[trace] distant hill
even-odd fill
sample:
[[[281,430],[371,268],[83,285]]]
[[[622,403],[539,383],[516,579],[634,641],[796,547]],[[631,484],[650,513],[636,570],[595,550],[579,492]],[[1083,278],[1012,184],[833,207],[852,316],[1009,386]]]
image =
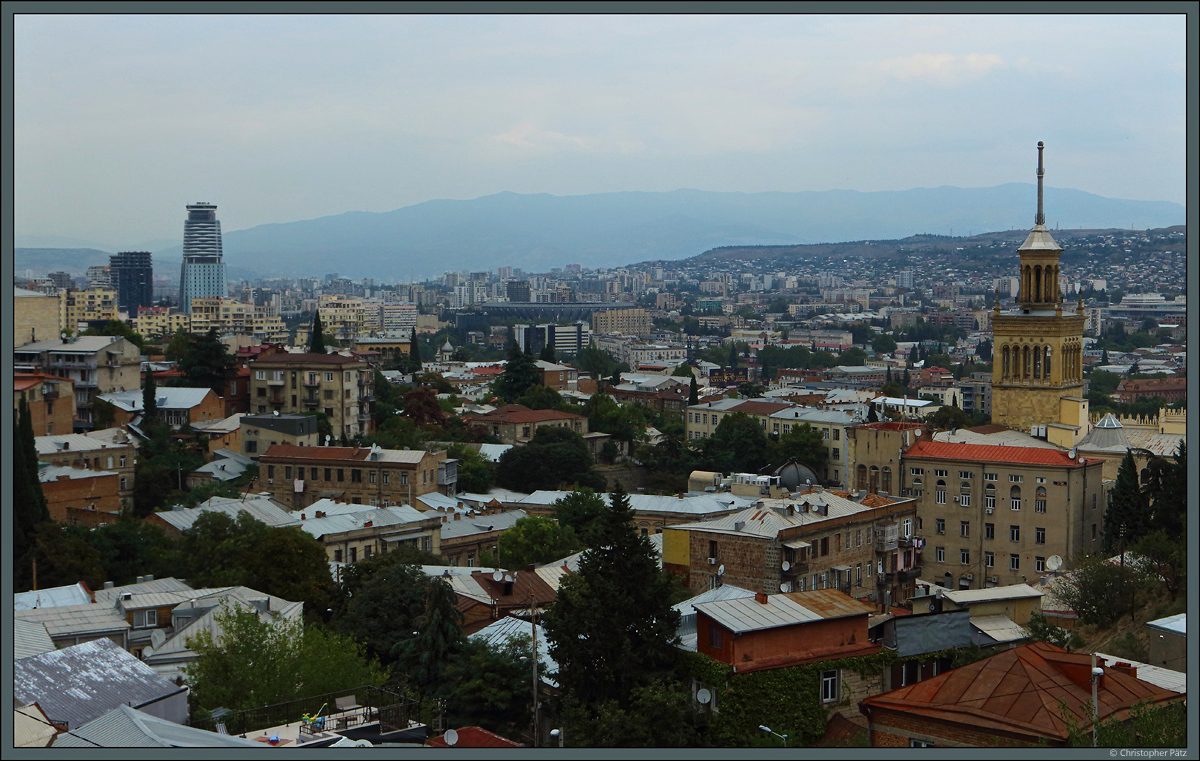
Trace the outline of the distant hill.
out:
[[[51,272],[62,271],[80,276],[84,275],[90,266],[104,266],[109,264],[112,252],[91,248],[47,248],[26,247],[14,249],[14,274],[18,276],[42,277]],[[182,256],[177,252],[172,259],[155,253],[152,258],[155,277],[169,277],[175,279],[179,278]],[[253,279],[263,276],[256,270],[235,266],[227,266],[230,279]]]
[[[465,201],[435,200],[382,213],[352,212],[310,220],[265,225],[224,233],[224,247],[227,264],[265,275],[321,275],[332,271],[351,278],[372,277],[384,281],[422,279],[450,270],[490,270],[508,265],[539,273],[569,263],[608,267],[646,260],[677,260],[723,246],[810,244],[873,240],[896,240],[922,233],[965,235],[974,232],[1027,229],[1032,223],[1036,190],[1032,184],[1013,183],[989,188],[943,187],[881,192],[835,191],[728,193],[688,190],[560,196],[502,193]],[[1077,190],[1046,188],[1046,208],[1050,225],[1064,228],[1161,227],[1185,223],[1184,207],[1175,203],[1110,199]],[[163,257],[180,260],[180,246],[162,251]]]

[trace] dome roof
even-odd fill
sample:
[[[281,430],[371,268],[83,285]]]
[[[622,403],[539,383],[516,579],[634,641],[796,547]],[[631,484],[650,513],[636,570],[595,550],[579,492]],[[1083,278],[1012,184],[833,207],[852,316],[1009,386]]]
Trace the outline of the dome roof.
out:
[[[780,480],[780,485],[790,490],[794,490],[803,485],[810,484],[819,484],[820,480],[814,470],[808,466],[793,459],[777,469],[773,475],[778,476]]]

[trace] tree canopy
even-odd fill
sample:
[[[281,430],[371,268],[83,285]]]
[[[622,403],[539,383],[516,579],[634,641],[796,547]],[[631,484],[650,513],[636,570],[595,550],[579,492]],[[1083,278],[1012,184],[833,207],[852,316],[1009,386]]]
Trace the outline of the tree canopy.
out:
[[[581,488],[573,491],[554,502],[554,517],[560,525],[571,530],[584,544],[590,546],[595,543],[600,526],[600,520],[608,510],[607,504],[603,496],[588,488]]]
[[[496,472],[496,484],[504,488],[525,491],[544,489],[555,489],[561,486],[578,485],[604,489],[603,478],[593,472],[591,456],[580,434],[565,428],[557,427],[541,427],[527,444],[511,448],[502,454]]]
[[[828,458],[828,452],[824,445],[824,441],[820,432],[807,423],[797,426],[793,426],[790,431],[767,443],[768,460],[771,466],[778,467],[794,460],[810,467],[817,473],[823,472]]]
[[[187,346],[187,351],[178,358],[177,368],[182,374],[181,385],[188,387],[204,387],[212,389],[219,396],[223,395],[228,382],[236,373],[236,363],[225,344],[221,342],[215,328],[211,328],[208,332],[200,336],[193,336]]]
[[[1135,462],[1131,453],[1127,451],[1119,467],[1114,484],[1109,494],[1109,504],[1105,513],[1104,523],[1105,531],[1104,540],[1105,548],[1110,551],[1130,546],[1149,531],[1149,507],[1147,499],[1140,486]]]
[[[529,516],[517,520],[512,527],[502,533],[497,542],[497,547],[500,565],[508,569],[519,568],[532,564],[540,564],[563,558],[576,552],[583,547],[579,539],[571,528],[560,524],[552,518],[540,516]]]
[[[14,422],[13,455],[13,532],[14,536],[13,555],[22,571],[27,560],[25,556],[32,544],[34,531],[38,525],[49,521],[49,514],[39,478],[38,459],[30,412],[25,397],[21,394]]]
[[[724,416],[710,438],[704,441],[704,458],[707,469],[723,473],[740,472],[757,472],[767,464],[767,440],[760,425],[752,418],[744,413],[735,412]]]
[[[525,394],[530,387],[541,382],[541,374],[532,357],[521,349],[514,341],[509,347],[506,364],[504,370],[494,382],[493,389],[499,399],[505,403],[513,402]]]
[[[323,354],[327,353],[327,349],[325,339],[323,325],[319,310],[315,310],[311,329],[308,350],[310,353]]]

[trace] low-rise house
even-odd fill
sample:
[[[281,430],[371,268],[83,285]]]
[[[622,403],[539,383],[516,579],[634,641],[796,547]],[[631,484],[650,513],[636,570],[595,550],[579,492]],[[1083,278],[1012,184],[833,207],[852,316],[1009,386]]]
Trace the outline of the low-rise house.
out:
[[[664,567],[686,579],[688,586],[696,593],[725,583],[764,593],[802,591],[831,588],[887,606],[902,603],[911,596],[922,564],[921,541],[914,533],[916,514],[912,500],[894,500],[875,495],[862,495],[857,501],[836,492],[816,489],[779,499],[759,499],[753,507],[713,520],[665,527],[663,546]]]
[[[483,415],[467,415],[462,418],[467,425],[480,425],[505,444],[523,444],[533,439],[538,428],[553,427],[566,428],[582,435],[588,434],[588,419],[582,415],[554,410],[532,410],[520,404],[509,404]]]
[[[68,433],[35,437],[35,446],[39,461],[56,466],[82,467],[97,471],[112,471],[118,473],[118,490],[121,500],[132,500],[135,482],[136,442],[123,428],[112,428],[80,434]]]
[[[1186,671],[1187,657],[1186,632],[1187,622],[1187,613],[1182,613],[1151,621],[1146,624],[1148,630],[1148,659],[1152,665],[1182,672]]]
[[[74,382],[69,378],[37,373],[18,373],[13,376],[14,390],[14,411],[18,409],[20,400],[24,398],[28,406],[32,426],[35,436],[68,433],[72,432],[75,415],[75,401]]]
[[[135,391],[140,395],[140,355],[136,346],[123,337],[99,336],[81,336],[64,341],[56,337],[18,346],[14,351],[14,371],[47,374],[70,379],[74,383],[76,413],[75,430],[82,431],[94,427],[93,410],[98,394]]]
[[[987,658],[886,693],[869,697],[859,702],[860,711],[868,720],[868,741],[872,747],[921,747],[1066,746],[1070,738],[1067,721],[1072,722],[1080,732],[1089,733],[1092,725],[1092,658],[1086,654],[1072,653],[1040,641],[1001,651]],[[1128,668],[1095,664],[1103,671],[1096,686],[1098,701],[1097,713],[1100,721],[1126,720],[1133,706],[1140,703],[1160,705],[1180,699],[1180,694],[1138,679]]]
[[[200,516],[209,512],[217,512],[225,514],[236,521],[240,514],[245,513],[271,527],[300,526],[300,521],[283,507],[269,497],[259,496],[249,496],[245,499],[213,497],[194,508],[177,507],[171,510],[158,512],[149,515],[145,520],[160,526],[171,536],[177,537],[191,528]]]
[[[531,611],[538,616],[556,597],[556,591],[540,577],[531,566],[517,571],[491,570],[483,569],[466,574],[455,574],[445,570],[442,575],[458,596],[458,610],[463,615],[462,628],[464,634],[470,635],[511,614],[521,615]]]
[[[70,729],[83,725],[108,711],[123,705],[133,707],[162,719],[180,724],[188,720],[187,689],[167,679],[109,640],[101,639],[18,660],[14,665],[14,697],[24,704],[37,703],[51,720]]]
[[[79,727],[73,727],[69,734],[61,734],[54,740],[53,747],[93,748],[97,747],[116,748],[142,748],[146,747],[183,748],[264,747],[263,744],[240,736],[212,732],[163,719],[124,704],[113,709]]]
[[[123,648],[128,646],[131,625],[126,619],[110,606],[85,603],[14,611],[14,619],[43,624],[56,647],[61,648],[100,639],[108,639]]]
[[[436,514],[423,513],[409,505],[396,505],[378,508],[364,505],[338,503],[331,500],[321,500],[291,515],[300,519],[299,528],[317,539],[325,548],[330,561],[338,563],[366,560],[404,545],[410,545],[422,551],[440,554],[442,518]]]
[[[29,610],[37,608],[47,608],[70,605],[85,605],[93,602],[93,594],[84,581],[80,581],[75,584],[16,593],[13,595],[14,601],[14,611]]]
[[[239,440],[242,454],[256,460],[272,446],[278,444],[300,447],[315,447],[320,443],[316,415],[290,414],[246,414],[241,417],[239,423]]]
[[[433,511],[441,521],[440,534],[440,554],[451,566],[476,566],[485,552],[497,556],[497,542],[501,534],[527,515],[522,509],[491,508],[480,511],[441,508]]]
[[[696,652],[697,648],[696,613],[695,605],[701,603],[712,602],[721,600],[747,598],[756,596],[753,591],[730,585],[723,585],[707,590],[672,607],[680,613],[680,623],[676,632],[680,639],[679,649]]]
[[[223,400],[208,388],[165,387],[157,387],[157,406],[160,419],[175,430],[200,422],[222,420],[226,417]],[[102,394],[97,398],[112,405],[114,409],[113,424],[119,426],[141,422],[143,410],[143,395],[140,389],[129,391]]]
[[[14,620],[11,631],[13,650],[13,656],[16,660],[52,651],[56,649],[45,626],[39,622]]]
[[[207,448],[210,455],[221,449],[228,449],[239,453],[243,450],[240,437],[241,431],[241,419],[245,414],[239,412],[220,419],[193,423],[192,428],[200,435],[207,439]]]
[[[212,481],[231,482],[242,477],[255,464],[253,460],[234,451],[223,449],[219,449],[214,452],[213,460],[188,473],[185,481],[190,488]]]
[[[50,519],[59,523],[93,526],[116,522],[120,515],[122,504],[119,488],[119,474],[111,471],[97,471],[76,467],[46,465],[39,468],[39,478]]]
[[[445,452],[430,453],[423,450],[390,450],[377,447],[319,447],[276,444],[260,456],[259,484],[270,492],[274,498],[291,506],[293,510],[301,510],[322,499],[334,499],[345,502],[375,506],[410,504],[416,497],[430,492],[455,493],[457,481],[457,461],[448,459]]]

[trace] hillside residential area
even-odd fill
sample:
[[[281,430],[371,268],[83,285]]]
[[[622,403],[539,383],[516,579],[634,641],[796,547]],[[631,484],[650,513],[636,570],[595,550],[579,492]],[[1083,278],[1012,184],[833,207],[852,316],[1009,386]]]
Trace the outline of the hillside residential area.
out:
[[[1025,234],[911,239],[882,257],[813,258],[765,247],[600,270],[570,264],[536,275],[506,266],[411,285],[328,276],[228,283],[215,204],[188,204],[181,280],[155,276],[151,253],[121,252],[108,265],[20,280],[14,291],[14,725],[18,747],[361,747],[961,747],[1170,746],[1185,743],[1187,467],[1184,230],[1059,232],[1046,227],[1039,176],[1037,223]]]

